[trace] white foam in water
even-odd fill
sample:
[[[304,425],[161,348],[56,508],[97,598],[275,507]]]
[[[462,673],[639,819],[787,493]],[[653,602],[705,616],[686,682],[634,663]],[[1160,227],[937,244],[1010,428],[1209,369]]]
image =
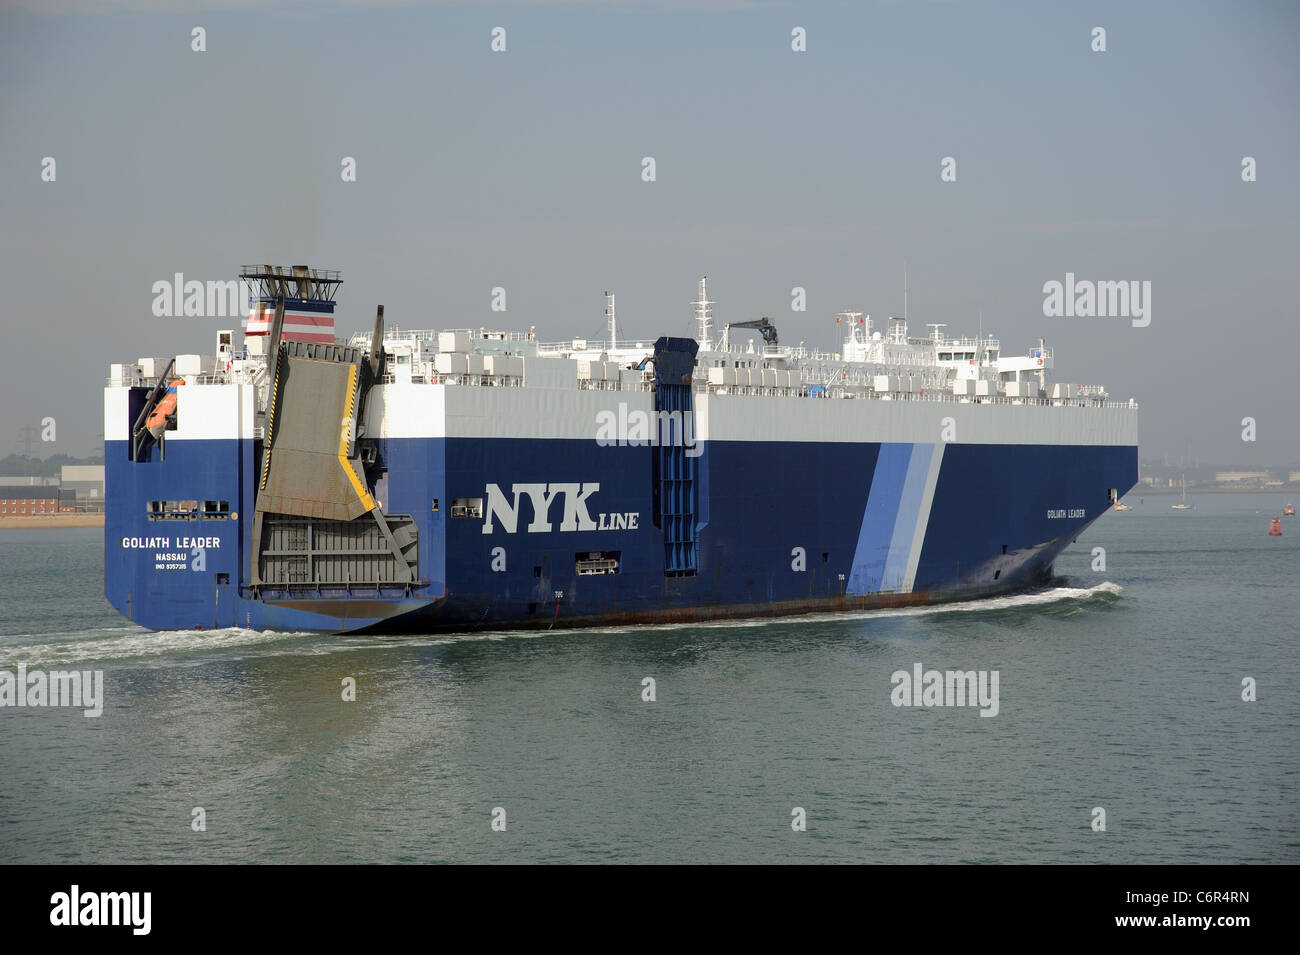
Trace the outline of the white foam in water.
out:
[[[1124,588],[1111,582],[1104,582],[1091,588],[1058,587],[1043,591],[999,597],[984,598],[938,605],[841,614],[852,619],[886,616],[910,616],[960,612],[972,612],[1011,609],[1056,603],[1061,601],[1085,599],[1103,594],[1116,595],[1121,594]]]
[[[1124,591],[1119,584],[1104,582],[1090,588],[1058,587],[1035,592],[933,605],[860,611],[841,611],[774,617],[739,618],[700,622],[651,624],[587,628],[557,627],[552,630],[499,631],[446,634],[404,641],[403,645],[421,646],[480,640],[501,640],[511,638],[535,638],[558,632],[573,634],[613,635],[656,630],[671,631],[686,629],[723,629],[765,627],[783,623],[804,622],[808,623],[921,616],[950,613],[999,611],[1082,600],[1101,595],[1118,595]],[[363,644],[352,644],[349,649],[361,648]]]
[[[960,612],[985,612],[1053,604],[1064,601],[1085,599],[1100,595],[1118,595],[1124,590],[1119,584],[1104,582],[1090,588],[1057,587],[1042,591],[941,604],[899,608],[888,608],[860,611],[840,611],[784,617],[769,617],[714,621],[699,623],[662,625],[664,629],[767,626],[779,621],[806,621],[811,622],[921,616]],[[648,629],[647,628],[618,628],[608,632],[626,632],[631,629]]]
[[[242,628],[207,630],[152,631],[137,626],[96,631],[96,636],[84,637],[73,635],[63,640],[0,648],[5,663],[0,665],[11,668],[19,662],[34,666],[90,661],[106,661],[183,653],[251,647],[313,635],[288,632],[260,631]],[[51,634],[39,634],[31,637],[50,641]]]
[[[488,631],[404,636],[334,636],[295,632],[262,631],[240,628],[209,630],[150,631],[134,626],[96,630],[92,636],[50,641],[51,634],[13,635],[7,639],[42,639],[48,642],[0,648],[0,668],[11,668],[20,663],[35,666],[193,654],[199,663],[208,651],[255,648],[279,653],[318,654],[389,647],[433,646],[463,642],[537,638],[560,632],[572,634],[613,635],[656,630],[707,629],[763,627],[784,622],[820,622],[996,611],[1048,605],[1122,593],[1123,588],[1108,581],[1089,588],[1058,587],[1038,592],[915,607],[821,613],[782,617],[739,618],[705,622],[607,627]],[[299,640],[309,641],[306,645],[287,646]]]

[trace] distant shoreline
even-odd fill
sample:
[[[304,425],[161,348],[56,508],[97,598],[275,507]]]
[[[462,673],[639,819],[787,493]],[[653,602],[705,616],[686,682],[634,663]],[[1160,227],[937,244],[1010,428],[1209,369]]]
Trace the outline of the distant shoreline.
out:
[[[1190,487],[1187,488],[1187,494],[1257,494],[1270,495],[1275,494],[1289,498],[1295,497],[1300,498],[1300,490],[1293,486],[1274,488]],[[1181,493],[1179,486],[1154,488],[1138,486],[1129,491],[1123,497],[1128,497],[1150,495],[1177,495]]]
[[[0,516],[0,531],[7,529],[39,529],[103,527],[105,522],[105,514],[101,512],[94,513]],[[1300,489],[1287,487],[1282,488],[1188,488],[1188,495],[1211,494],[1230,494],[1281,495],[1289,504],[1300,497]],[[1178,487],[1164,488],[1135,487],[1120,499],[1125,500],[1136,497],[1153,496],[1176,496],[1181,492]]]
[[[101,513],[70,513],[64,514],[0,516],[0,530],[9,529],[42,529],[88,527],[103,527],[105,515]]]

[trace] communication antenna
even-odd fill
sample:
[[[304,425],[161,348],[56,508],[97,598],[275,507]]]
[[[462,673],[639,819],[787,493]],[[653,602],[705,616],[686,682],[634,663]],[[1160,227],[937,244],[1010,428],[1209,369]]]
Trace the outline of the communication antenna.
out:
[[[616,325],[615,294],[609,291],[605,291],[606,303],[605,313],[608,317],[609,337],[609,351],[615,350],[616,345]]]
[[[26,425],[19,429],[19,434],[23,436],[20,440],[24,447],[24,457],[32,457],[32,438],[38,429],[30,425]]]
[[[707,276],[700,278],[699,285],[699,299],[693,303],[696,308],[696,319],[698,323],[698,340],[701,350],[711,350],[710,334],[712,321],[711,306],[717,303],[707,300]]]

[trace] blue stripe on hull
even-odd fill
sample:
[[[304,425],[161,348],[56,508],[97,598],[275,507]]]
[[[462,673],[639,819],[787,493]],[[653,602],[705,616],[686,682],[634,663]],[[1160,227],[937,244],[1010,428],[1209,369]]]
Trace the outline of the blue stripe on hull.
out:
[[[862,476],[863,483],[869,481],[870,490],[861,522],[848,583],[848,593],[859,594],[880,591],[886,571],[893,534],[899,516],[899,505],[903,494],[912,455],[912,444],[881,444],[873,478],[870,472]]]
[[[238,626],[331,632],[367,629],[444,629],[692,619],[939,601],[1015,590],[1043,580],[1058,553],[1109,506],[1108,488],[1123,494],[1137,481],[1137,450],[1133,447],[721,442],[707,443],[698,462],[698,574],[664,577],[664,535],[652,512],[652,450],[647,447],[596,447],[589,441],[477,439],[392,439],[379,442],[388,477],[375,490],[386,512],[412,514],[419,524],[419,584],[412,594],[334,593],[329,604],[301,595],[254,598],[248,588],[257,447],[250,441],[172,442],[165,461],[130,463],[125,442],[106,443],[108,510],[106,525],[106,594],[123,615],[153,629]],[[506,533],[499,522],[449,516],[452,498],[485,498],[488,483],[509,494],[516,485],[601,485],[587,500],[592,521],[608,527],[637,514],[635,529],[559,531],[566,503],[561,494],[539,520],[526,493],[519,495],[516,533]],[[218,537],[219,546],[207,550],[202,569],[156,570],[156,548],[123,548],[122,537]],[[144,514],[147,500],[229,500],[238,521],[148,521]],[[574,559],[591,551],[620,554],[618,574],[578,576]],[[550,519],[551,531],[530,534],[529,529]],[[914,564],[915,585],[904,586]]]

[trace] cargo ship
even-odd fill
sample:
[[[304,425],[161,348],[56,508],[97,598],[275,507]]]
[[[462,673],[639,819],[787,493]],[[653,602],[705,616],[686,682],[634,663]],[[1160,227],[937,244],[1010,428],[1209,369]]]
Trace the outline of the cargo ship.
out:
[[[915,337],[904,316],[876,324],[861,311],[837,315],[837,351],[783,343],[771,318],[718,324],[705,279],[699,280],[692,333],[637,342],[619,339],[614,294],[606,293],[604,339],[541,342],[534,330],[403,329],[385,324],[382,305],[368,331],[341,338],[333,325],[340,273],[301,266],[244,266],[251,302],[243,330],[218,330],[213,354],[142,358],[112,364],[104,402],[106,481],[105,571],[107,599],[128,619],[150,629],[246,628],[316,632],[419,632],[662,623],[918,605],[1007,593],[1044,585],[1059,554],[1137,482],[1137,403],[1112,400],[1103,387],[1052,382],[1053,353],[1042,340],[1019,355],[1005,355],[993,336],[949,337],[940,324]]]

